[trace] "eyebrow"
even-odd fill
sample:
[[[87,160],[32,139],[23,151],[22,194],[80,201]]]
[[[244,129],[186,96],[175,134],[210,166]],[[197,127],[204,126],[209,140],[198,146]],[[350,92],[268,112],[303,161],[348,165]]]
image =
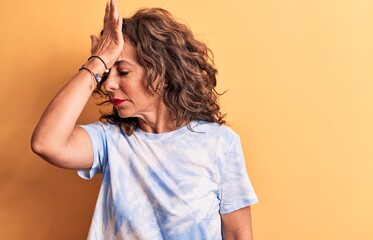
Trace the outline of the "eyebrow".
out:
[[[126,64],[130,66],[134,66],[133,67],[137,65],[126,60],[118,60],[120,61],[116,61],[115,64],[115,65],[119,66],[118,65],[122,64]]]

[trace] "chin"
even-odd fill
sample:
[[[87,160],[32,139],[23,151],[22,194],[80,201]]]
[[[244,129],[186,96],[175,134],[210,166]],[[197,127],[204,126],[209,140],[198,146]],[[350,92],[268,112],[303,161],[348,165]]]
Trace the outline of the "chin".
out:
[[[129,114],[124,111],[117,111],[118,116],[121,118],[128,118],[131,116]]]
[[[118,114],[120,118],[128,118],[132,117],[132,116],[125,114]]]
[[[134,114],[132,114],[128,112],[122,111],[118,111],[118,113],[117,113],[120,118],[128,118],[135,117]]]

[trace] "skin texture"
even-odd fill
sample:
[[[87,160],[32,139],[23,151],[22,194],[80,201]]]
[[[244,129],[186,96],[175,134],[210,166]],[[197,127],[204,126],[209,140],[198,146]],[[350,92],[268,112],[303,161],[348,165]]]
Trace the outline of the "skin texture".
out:
[[[145,131],[155,133],[161,133],[176,130],[176,124],[172,121],[169,113],[161,97],[162,89],[158,89],[155,94],[151,95],[145,91],[145,76],[146,70],[137,62],[134,48],[124,37],[122,33],[122,17],[118,15],[117,4],[116,0],[110,0],[106,6],[104,21],[104,31],[100,39],[92,35],[91,39],[92,43],[91,51],[92,55],[100,56],[111,70],[104,86],[110,97],[127,100],[116,107],[121,117],[138,117],[141,128]],[[77,120],[97,84],[91,74],[85,70],[81,70],[60,90],[47,107],[35,129],[31,141],[31,147],[34,152],[53,165],[64,168],[73,169],[83,169],[92,167],[93,151],[91,141],[86,131],[76,125]],[[224,240],[230,239],[241,240],[252,240],[250,208],[248,207],[221,216],[222,222],[222,232]],[[86,63],[86,67],[95,73],[104,74],[105,68],[100,60],[94,58]]]

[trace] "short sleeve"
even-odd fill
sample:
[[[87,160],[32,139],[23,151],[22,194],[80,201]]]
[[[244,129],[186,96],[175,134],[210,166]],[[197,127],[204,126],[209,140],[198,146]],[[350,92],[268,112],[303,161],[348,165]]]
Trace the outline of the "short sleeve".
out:
[[[222,170],[221,187],[221,195],[220,210],[220,214],[226,214],[247,206],[251,205],[258,202],[258,200],[246,171],[245,161],[239,136],[235,134],[234,138],[229,147],[225,157]]]
[[[84,169],[80,169],[77,171],[79,176],[84,179],[89,179],[93,178],[96,174],[101,173],[102,173],[103,165],[106,159],[107,154],[106,153],[106,136],[103,124],[104,123],[98,122],[86,125],[80,125],[88,134],[90,137],[92,143],[93,151],[93,163],[91,167],[92,168]]]

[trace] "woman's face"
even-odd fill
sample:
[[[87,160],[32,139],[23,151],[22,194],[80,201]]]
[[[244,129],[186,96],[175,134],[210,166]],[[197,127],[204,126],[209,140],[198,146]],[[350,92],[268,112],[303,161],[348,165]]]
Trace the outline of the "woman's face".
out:
[[[145,119],[146,115],[154,113],[162,102],[162,97],[158,94],[150,95],[146,90],[146,69],[138,63],[136,50],[129,41],[125,41],[124,49],[123,50],[115,65],[111,69],[109,74],[103,85],[109,96],[116,108],[119,116],[122,118],[135,117]]]

